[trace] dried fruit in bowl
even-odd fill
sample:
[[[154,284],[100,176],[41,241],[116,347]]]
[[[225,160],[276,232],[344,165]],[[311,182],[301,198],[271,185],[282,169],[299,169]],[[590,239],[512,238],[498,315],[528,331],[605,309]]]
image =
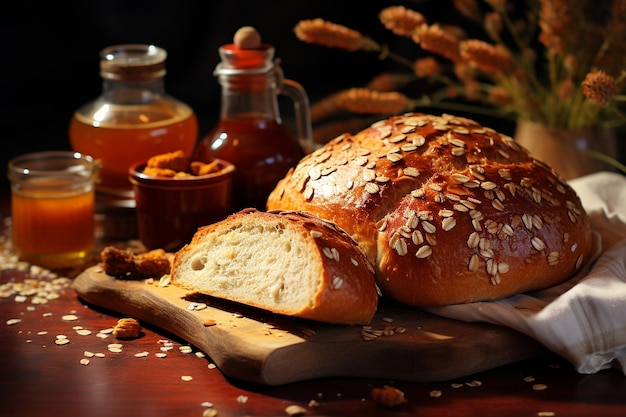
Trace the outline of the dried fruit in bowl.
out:
[[[156,155],[149,158],[143,171],[143,173],[150,176],[159,177],[175,178],[206,175],[216,173],[222,170],[223,166],[216,160],[206,163],[198,161],[192,161],[186,156],[182,150]]]

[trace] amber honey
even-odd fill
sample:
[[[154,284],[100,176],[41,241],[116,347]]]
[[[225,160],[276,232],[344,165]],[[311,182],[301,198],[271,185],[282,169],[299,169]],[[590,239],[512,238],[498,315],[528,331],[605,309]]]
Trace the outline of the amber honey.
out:
[[[190,156],[196,144],[198,126],[195,114],[190,108],[177,108],[175,115],[167,108],[160,109],[156,106],[147,111],[145,106],[131,106],[125,105],[122,110],[110,109],[110,114],[115,114],[115,118],[99,123],[76,112],[70,123],[69,132],[72,148],[82,153],[91,155],[102,163],[97,188],[107,192],[125,191],[132,189],[128,178],[128,169],[133,163],[147,159],[155,155],[180,150]]]
[[[20,259],[38,265],[50,268],[72,267],[80,264],[92,253],[94,242],[94,192],[92,188],[86,190],[60,190],[48,188],[42,189],[18,191],[14,189],[12,195],[12,241],[14,250]],[[58,183],[37,184],[49,187],[53,185],[65,188],[66,184]]]
[[[236,168],[233,183],[233,210],[238,210],[249,207],[254,207],[264,211],[268,196],[279,180],[283,178],[291,167],[295,165],[304,155],[303,150],[286,128],[275,120],[267,120],[254,114],[242,114],[235,118],[220,120],[219,125],[200,142],[194,155],[195,160],[209,161],[213,158],[218,158],[233,162]]]

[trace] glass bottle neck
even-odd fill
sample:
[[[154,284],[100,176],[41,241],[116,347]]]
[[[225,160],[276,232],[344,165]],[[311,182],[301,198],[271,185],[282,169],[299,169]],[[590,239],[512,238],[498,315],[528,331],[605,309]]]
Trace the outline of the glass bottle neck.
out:
[[[219,75],[219,81],[222,87],[221,119],[234,119],[249,116],[263,120],[274,120],[280,123],[280,117],[279,113],[275,78],[272,72],[264,74],[239,74]]]
[[[164,80],[162,77],[144,81],[128,81],[107,79],[103,78],[102,96],[108,101],[119,104],[141,104],[151,102],[165,95]]]

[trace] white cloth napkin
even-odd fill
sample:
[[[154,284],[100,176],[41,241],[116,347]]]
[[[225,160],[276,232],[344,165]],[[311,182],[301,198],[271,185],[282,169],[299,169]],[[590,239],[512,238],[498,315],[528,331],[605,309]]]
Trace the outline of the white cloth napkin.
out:
[[[433,314],[465,321],[483,321],[510,327],[535,339],[573,364],[579,373],[590,374],[611,367],[619,368],[626,376],[626,177],[619,174],[602,172],[573,180],[569,182],[576,191],[589,215],[594,235],[595,260],[576,276],[564,283],[541,291],[521,294],[493,302],[484,302],[427,309]]]

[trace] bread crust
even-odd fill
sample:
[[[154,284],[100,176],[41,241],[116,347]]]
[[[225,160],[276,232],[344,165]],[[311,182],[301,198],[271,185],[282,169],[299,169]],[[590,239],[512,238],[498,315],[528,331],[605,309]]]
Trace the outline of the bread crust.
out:
[[[376,312],[379,294],[375,281],[374,270],[366,257],[352,238],[333,224],[306,213],[294,211],[279,211],[263,212],[252,209],[247,209],[230,216],[223,221],[200,228],[191,241],[175,254],[172,266],[172,282],[190,290],[264,309],[276,313],[336,324],[368,324]],[[306,241],[306,249],[313,259],[305,268],[318,268],[321,272],[316,278],[317,284],[305,280],[305,273],[280,271],[279,274],[297,274],[298,285],[306,289],[316,285],[311,291],[312,296],[300,305],[286,302],[273,303],[264,291],[261,295],[236,293],[229,289],[225,289],[211,283],[214,277],[204,274],[196,278],[192,277],[190,265],[197,259],[208,239],[215,239],[214,242],[227,248],[230,230],[248,227],[262,228],[268,231],[257,235],[258,244],[282,252],[282,247],[275,243],[272,231],[277,230],[292,237],[298,236]],[[231,262],[250,265],[260,264],[265,261],[262,250],[245,259],[239,259],[237,243],[233,241]],[[250,279],[259,279],[253,273],[250,267]],[[280,254],[282,258],[293,254]]]
[[[449,115],[438,116],[410,113],[380,121],[355,135],[343,134],[304,158],[276,187],[269,197],[266,208],[305,211],[335,223],[355,239],[375,267],[378,284],[385,295],[407,304],[427,307],[498,299],[522,292],[550,287],[572,277],[588,259],[591,248],[591,230],[587,216],[574,190],[549,167],[534,158],[511,138],[468,119]]]

